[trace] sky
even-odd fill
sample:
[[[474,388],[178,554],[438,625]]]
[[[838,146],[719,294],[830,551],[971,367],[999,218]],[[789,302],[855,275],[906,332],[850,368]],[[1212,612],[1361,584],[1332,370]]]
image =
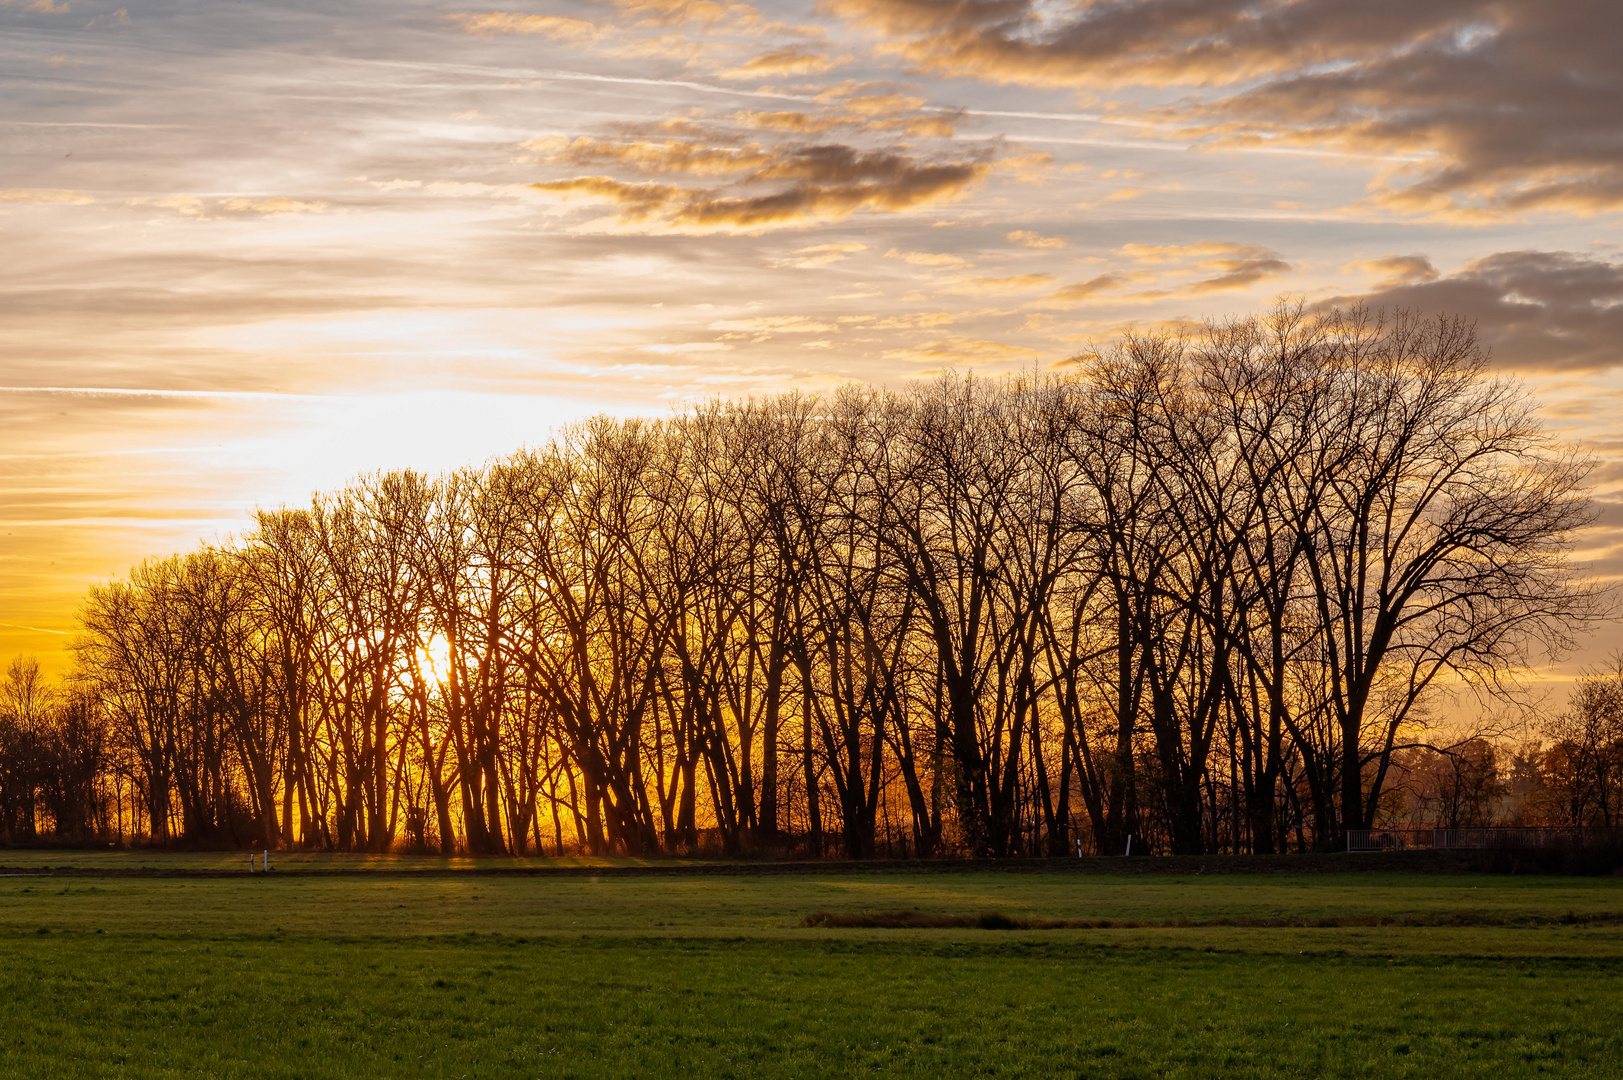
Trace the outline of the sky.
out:
[[[1598,519],[1578,553],[1604,579],[1623,573],[1623,11],[1617,0],[959,0],[553,0],[495,7],[403,1],[338,3],[0,0],[0,659],[28,651],[59,671],[84,590],[139,563],[246,530],[253,508],[296,503],[370,469],[456,467],[544,440],[557,425],[595,413],[659,415],[687,401],[865,381],[898,387],[947,368],[989,374],[1048,368],[1124,333],[1264,310],[1280,298],[1457,313],[1475,320],[1499,370],[1524,380],[1553,428],[1594,455]],[[1603,632],[1541,678],[1556,686],[1623,640]]]

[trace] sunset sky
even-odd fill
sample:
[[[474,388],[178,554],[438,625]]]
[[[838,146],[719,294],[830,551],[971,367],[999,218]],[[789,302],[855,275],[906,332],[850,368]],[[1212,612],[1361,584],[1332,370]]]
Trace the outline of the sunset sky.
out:
[[[596,412],[659,414],[686,400],[869,381],[897,386],[947,367],[990,374],[1051,366],[1122,332],[1264,309],[1279,295],[1463,313],[1477,320],[1499,366],[1527,380],[1554,426],[1597,454],[1601,522],[1582,552],[1607,577],[1618,572],[1623,503],[1623,5],[1613,0],[1122,0],[1118,2],[842,0],[750,4],[705,0],[561,0],[495,9],[423,2],[317,4],[75,0],[0,0],[0,660],[27,651],[58,668],[83,590],[139,561],[245,529],[252,508],[301,501],[364,470],[465,464],[544,439],[555,425]],[[1601,636],[1551,678],[1605,657],[1617,634]]]

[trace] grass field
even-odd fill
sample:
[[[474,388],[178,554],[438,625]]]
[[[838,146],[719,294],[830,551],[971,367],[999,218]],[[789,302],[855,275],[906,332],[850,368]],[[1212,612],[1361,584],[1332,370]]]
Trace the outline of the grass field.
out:
[[[675,1075],[800,1077],[850,1075],[1182,1077],[1616,1076],[1623,1072],[1623,879],[1400,874],[819,873],[727,876],[519,878],[426,873],[412,876],[251,877],[226,878],[0,877],[0,1076],[522,1077]],[[1036,930],[819,928],[802,925],[810,914],[917,911],[925,915],[1109,922],[1108,928]],[[33,865],[93,865],[80,853],[39,853]],[[228,868],[197,855],[169,861],[168,867]]]

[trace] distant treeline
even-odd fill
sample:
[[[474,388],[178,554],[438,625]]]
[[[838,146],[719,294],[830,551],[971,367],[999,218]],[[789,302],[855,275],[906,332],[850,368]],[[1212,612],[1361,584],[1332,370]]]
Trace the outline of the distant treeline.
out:
[[[784,851],[851,856],[1067,854],[1134,850],[1271,852],[1336,846],[1348,831],[1423,812],[1467,824],[1502,807],[1507,768],[1487,741],[1427,741],[1446,694],[1508,694],[1520,672],[1602,614],[1601,596],[1568,557],[1589,519],[1586,461],[1550,438],[1517,384],[1490,378],[1471,326],[1455,319],[1285,309],[1182,336],[1133,336],[1051,373],[995,380],[943,374],[897,392],[863,387],[694,406],[664,420],[589,420],[543,447],[433,479],[409,471],[369,476],[304,508],[265,511],[241,540],[142,565],[87,597],[73,676],[50,710],[7,714],[7,740],[32,731],[38,763],[4,776],[5,828],[14,838],[44,828],[172,842],[495,852]],[[1623,784],[1623,711],[1596,677],[1591,720],[1515,767],[1536,774],[1538,812],[1555,821],[1616,823]]]

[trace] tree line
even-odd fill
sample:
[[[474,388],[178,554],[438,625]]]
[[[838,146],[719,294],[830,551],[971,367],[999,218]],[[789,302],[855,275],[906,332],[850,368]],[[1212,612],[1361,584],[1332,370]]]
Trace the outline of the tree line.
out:
[[[80,795],[55,823],[156,841],[478,853],[768,851],[849,856],[1047,855],[1144,850],[1188,853],[1326,848],[1394,813],[1418,754],[1428,741],[1437,710],[1452,694],[1510,695],[1530,663],[1568,648],[1605,599],[1570,557],[1589,516],[1586,460],[1551,437],[1518,384],[1490,376],[1473,327],[1459,319],[1284,308],[1180,335],[1134,335],[1052,371],[994,379],[946,374],[896,390],[862,387],[695,405],[663,419],[590,419],[537,448],[433,478],[407,471],[370,475],[301,507],[261,511],[245,536],[144,565],[88,593],[63,715],[78,717],[39,759],[36,782],[5,779],[6,805],[72,785]]]

